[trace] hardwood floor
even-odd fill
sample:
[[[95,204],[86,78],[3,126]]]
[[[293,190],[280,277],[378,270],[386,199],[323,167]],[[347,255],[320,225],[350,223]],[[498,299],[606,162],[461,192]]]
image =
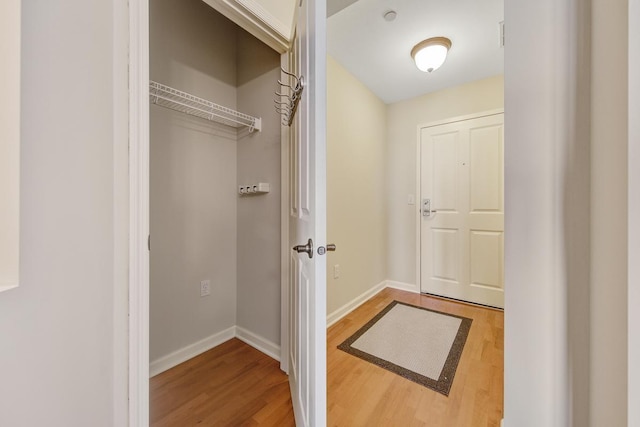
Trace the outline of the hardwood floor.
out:
[[[328,381],[328,426],[354,427],[368,426],[490,427],[498,427],[503,416],[503,312],[387,288],[328,329],[328,352],[327,359]],[[472,318],[473,323],[448,397],[405,379],[384,369],[335,348],[394,300],[400,301],[441,311]]]
[[[503,312],[386,288],[329,329],[327,362],[328,378],[328,426],[353,427],[367,426],[404,427],[418,426],[441,427],[498,427],[503,413]],[[220,426],[295,426],[287,377],[279,368],[279,363],[237,339],[233,339],[150,380],[151,427]],[[339,350],[337,346],[394,300],[473,318],[473,323],[448,397]]]
[[[150,426],[155,427],[220,426],[295,426],[287,376],[280,370],[278,362],[237,339],[232,339],[215,348],[154,377],[150,381]]]

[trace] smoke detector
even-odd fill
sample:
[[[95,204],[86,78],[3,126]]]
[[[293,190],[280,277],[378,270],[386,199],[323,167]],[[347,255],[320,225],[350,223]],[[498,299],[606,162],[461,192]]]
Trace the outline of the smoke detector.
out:
[[[392,10],[388,10],[390,11],[386,11],[383,15],[383,19],[384,17],[385,21],[390,22],[395,20],[397,16],[397,12]]]

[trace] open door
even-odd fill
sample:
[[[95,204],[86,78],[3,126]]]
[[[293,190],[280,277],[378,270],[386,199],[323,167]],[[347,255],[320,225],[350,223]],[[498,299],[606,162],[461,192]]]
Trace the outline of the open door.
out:
[[[326,259],[324,255],[326,244],[326,93],[325,0],[301,0],[297,14],[296,34],[290,57],[292,71],[303,79],[304,87],[295,117],[291,125],[290,154],[290,199],[289,244],[292,249],[289,266],[289,378],[296,421],[297,426],[324,426],[326,422]]]

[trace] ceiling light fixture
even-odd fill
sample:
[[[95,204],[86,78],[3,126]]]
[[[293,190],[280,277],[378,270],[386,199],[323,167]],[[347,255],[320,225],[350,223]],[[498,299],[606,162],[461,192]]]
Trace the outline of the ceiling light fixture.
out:
[[[436,70],[445,62],[448,52],[452,44],[450,39],[443,37],[433,37],[420,42],[411,50],[411,55],[418,69],[424,72],[430,73]]]

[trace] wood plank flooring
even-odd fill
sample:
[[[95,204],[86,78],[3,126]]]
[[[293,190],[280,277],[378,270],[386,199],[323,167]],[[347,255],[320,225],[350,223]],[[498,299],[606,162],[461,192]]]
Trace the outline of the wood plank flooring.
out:
[[[329,329],[327,362],[328,378],[328,426],[353,427],[366,426],[405,427],[418,426],[441,427],[498,427],[503,413],[503,312],[386,288]],[[151,427],[220,426],[295,426],[287,377],[279,368],[279,363],[237,339],[233,339],[150,380]],[[473,322],[450,393],[447,397],[337,349],[338,345],[394,300],[473,318]]]
[[[155,427],[220,426],[295,426],[287,376],[280,370],[278,362],[237,339],[233,339],[150,379],[150,426]]]
[[[328,329],[328,352],[327,359],[328,381],[328,426],[355,427],[390,426],[469,427],[498,427],[503,416],[503,312],[387,288]],[[448,397],[405,379],[384,369],[335,348],[394,300],[472,318],[473,323]]]

